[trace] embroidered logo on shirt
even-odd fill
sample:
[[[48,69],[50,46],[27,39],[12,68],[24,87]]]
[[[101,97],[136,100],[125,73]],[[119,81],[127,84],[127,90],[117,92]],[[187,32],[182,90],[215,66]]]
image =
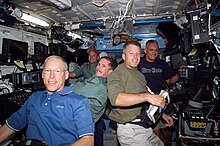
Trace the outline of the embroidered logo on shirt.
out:
[[[63,109],[65,107],[62,105],[56,105],[56,109],[57,108]]]

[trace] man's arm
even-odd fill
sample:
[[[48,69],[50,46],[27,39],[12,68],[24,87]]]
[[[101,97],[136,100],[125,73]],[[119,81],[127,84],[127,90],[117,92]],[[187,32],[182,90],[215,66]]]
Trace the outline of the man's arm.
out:
[[[152,104],[157,106],[164,107],[165,105],[165,101],[163,97],[159,95],[155,94],[145,93],[136,94],[128,93],[119,93],[117,97],[115,102],[115,106],[119,106],[123,107],[130,106],[145,102],[148,102]]]
[[[5,124],[4,125],[0,127],[0,143],[1,143],[5,140],[11,135],[16,131],[14,131],[11,129]]]
[[[73,78],[76,77],[76,76],[75,72],[69,72],[69,77]]]
[[[168,79],[166,81],[167,84],[170,85],[174,83],[178,80],[178,75],[176,73],[175,75]]]
[[[173,118],[165,113],[164,114],[163,112],[162,117],[166,122],[165,126],[172,126],[174,124],[173,119]]]
[[[70,145],[71,146],[94,146],[94,136],[84,136],[82,137],[77,141]]]

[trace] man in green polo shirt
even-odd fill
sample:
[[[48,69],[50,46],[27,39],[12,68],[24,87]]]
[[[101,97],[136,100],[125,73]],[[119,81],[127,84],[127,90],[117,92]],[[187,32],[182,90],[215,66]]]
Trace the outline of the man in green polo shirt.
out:
[[[70,85],[77,94],[83,95],[87,97],[91,108],[92,114],[93,119],[95,123],[95,146],[103,146],[103,133],[104,123],[103,118],[106,107],[107,101],[107,76],[116,68],[117,64],[116,60],[105,56],[100,59],[96,68],[96,74],[91,77],[90,78],[83,81],[74,83],[75,84]]]
[[[88,55],[89,53],[88,58],[89,62],[86,62],[82,64],[80,68],[78,68],[74,71],[69,73],[69,77],[73,78],[76,77],[82,76],[85,78],[83,79],[88,79],[94,75],[96,71],[96,67],[98,63],[99,55],[98,50],[97,50],[93,48],[88,50]]]

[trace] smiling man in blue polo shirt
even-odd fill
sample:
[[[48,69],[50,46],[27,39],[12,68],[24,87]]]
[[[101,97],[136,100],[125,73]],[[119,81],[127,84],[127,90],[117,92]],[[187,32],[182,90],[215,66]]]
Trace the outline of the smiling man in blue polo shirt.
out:
[[[94,146],[94,125],[87,97],[74,93],[70,87],[65,87],[64,85],[66,80],[68,79],[69,73],[67,70],[67,64],[61,57],[57,56],[49,56],[45,61],[43,68],[42,77],[47,90],[33,93],[22,107],[18,111],[13,114],[6,120],[6,124],[0,128],[0,143],[16,131],[18,131],[27,126],[26,137],[28,139],[36,139],[41,141],[45,141],[50,146],[65,146],[69,145],[74,146]]]

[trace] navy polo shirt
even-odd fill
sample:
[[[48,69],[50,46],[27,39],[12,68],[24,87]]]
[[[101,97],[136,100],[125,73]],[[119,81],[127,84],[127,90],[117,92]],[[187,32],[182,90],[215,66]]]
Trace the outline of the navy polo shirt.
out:
[[[158,58],[153,62],[149,62],[143,57],[140,62],[139,67],[140,68],[138,68],[141,73],[144,74],[145,78],[147,81],[147,85],[155,94],[159,94],[163,86],[164,81],[170,78],[175,75],[174,71],[173,70],[166,61],[162,60]]]
[[[18,111],[13,114],[6,120],[6,124],[13,130],[17,131],[27,126],[26,139],[36,139],[40,140],[45,141],[51,146],[62,146],[69,145],[73,143],[83,136],[88,135],[94,135],[94,125],[87,97],[79,95],[72,91],[72,88],[66,86],[65,89],[61,91],[56,92],[50,95],[45,91],[41,91],[33,93],[25,103]]]

